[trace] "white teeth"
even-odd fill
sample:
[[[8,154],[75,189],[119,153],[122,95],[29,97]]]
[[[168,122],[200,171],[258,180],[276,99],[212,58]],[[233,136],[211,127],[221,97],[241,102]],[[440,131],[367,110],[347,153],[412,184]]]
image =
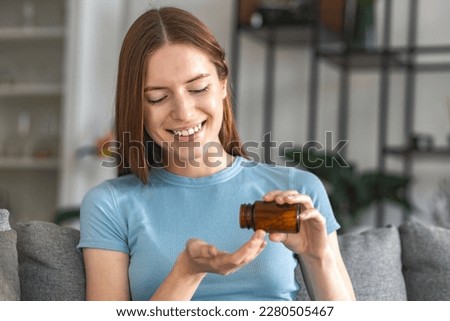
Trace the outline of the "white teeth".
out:
[[[202,126],[201,122],[200,124],[198,124],[198,125],[188,129],[180,130],[173,130],[173,132],[175,135],[182,136],[189,136],[201,130]]]

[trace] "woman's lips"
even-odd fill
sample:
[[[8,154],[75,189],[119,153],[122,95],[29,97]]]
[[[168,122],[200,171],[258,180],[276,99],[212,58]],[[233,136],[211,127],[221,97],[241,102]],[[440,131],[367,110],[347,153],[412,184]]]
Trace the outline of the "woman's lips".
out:
[[[204,121],[200,123],[199,124],[192,127],[180,130],[171,130],[174,136],[175,140],[175,141],[184,142],[194,141],[197,133],[201,132],[205,125],[206,121]]]

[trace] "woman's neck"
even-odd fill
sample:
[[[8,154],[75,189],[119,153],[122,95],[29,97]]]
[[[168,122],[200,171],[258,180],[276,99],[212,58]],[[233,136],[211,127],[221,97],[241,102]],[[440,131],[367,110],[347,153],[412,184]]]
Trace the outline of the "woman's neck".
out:
[[[223,153],[216,153],[216,156],[210,155],[203,155],[199,157],[186,159],[180,159],[177,155],[171,154],[167,156],[168,161],[166,165],[166,170],[174,174],[187,177],[200,177],[209,176],[218,172],[224,169],[229,166],[233,163],[234,157],[223,150]]]

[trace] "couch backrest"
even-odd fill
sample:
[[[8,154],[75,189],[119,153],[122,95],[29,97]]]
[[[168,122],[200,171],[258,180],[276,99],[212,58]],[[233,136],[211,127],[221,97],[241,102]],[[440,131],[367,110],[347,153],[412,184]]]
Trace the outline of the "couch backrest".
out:
[[[353,284],[357,300],[417,300],[450,301],[450,229],[425,224],[415,220],[410,220],[400,225],[398,229],[393,227],[373,228],[363,232],[340,235],[339,240],[342,256]],[[309,300],[308,291],[304,290],[299,292],[298,300]],[[305,289],[301,273],[297,271],[301,283]]]
[[[21,297],[22,300],[40,300],[44,301],[61,300],[85,300],[85,275],[82,254],[76,249],[80,236],[79,231],[68,227],[62,227],[52,223],[37,221],[33,221],[25,224],[19,223],[16,228],[17,234],[17,243]]]
[[[339,241],[341,253],[354,287],[355,294],[357,300],[407,300],[406,288],[402,273],[401,250],[401,246],[399,234],[397,228],[391,227],[382,228],[371,229],[361,233],[352,233],[339,236]],[[299,292],[298,300],[311,300],[308,292],[304,290]],[[299,278],[303,289],[305,289],[304,283],[302,277]]]
[[[402,246],[402,252],[403,272],[408,296],[408,300],[450,301],[450,229],[434,226],[426,225],[416,221],[410,221],[399,226]]]

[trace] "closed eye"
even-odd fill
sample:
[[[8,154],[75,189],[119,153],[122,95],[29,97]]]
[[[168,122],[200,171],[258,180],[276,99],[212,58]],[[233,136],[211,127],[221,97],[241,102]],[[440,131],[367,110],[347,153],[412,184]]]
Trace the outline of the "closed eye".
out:
[[[204,92],[208,91],[209,87],[209,85],[205,87],[200,89],[195,90],[193,89],[194,90],[189,90],[190,93],[196,94],[200,94]]]
[[[167,97],[168,96],[165,96],[159,99],[154,100],[150,99],[148,99],[148,102],[153,105],[155,105],[163,102]]]

